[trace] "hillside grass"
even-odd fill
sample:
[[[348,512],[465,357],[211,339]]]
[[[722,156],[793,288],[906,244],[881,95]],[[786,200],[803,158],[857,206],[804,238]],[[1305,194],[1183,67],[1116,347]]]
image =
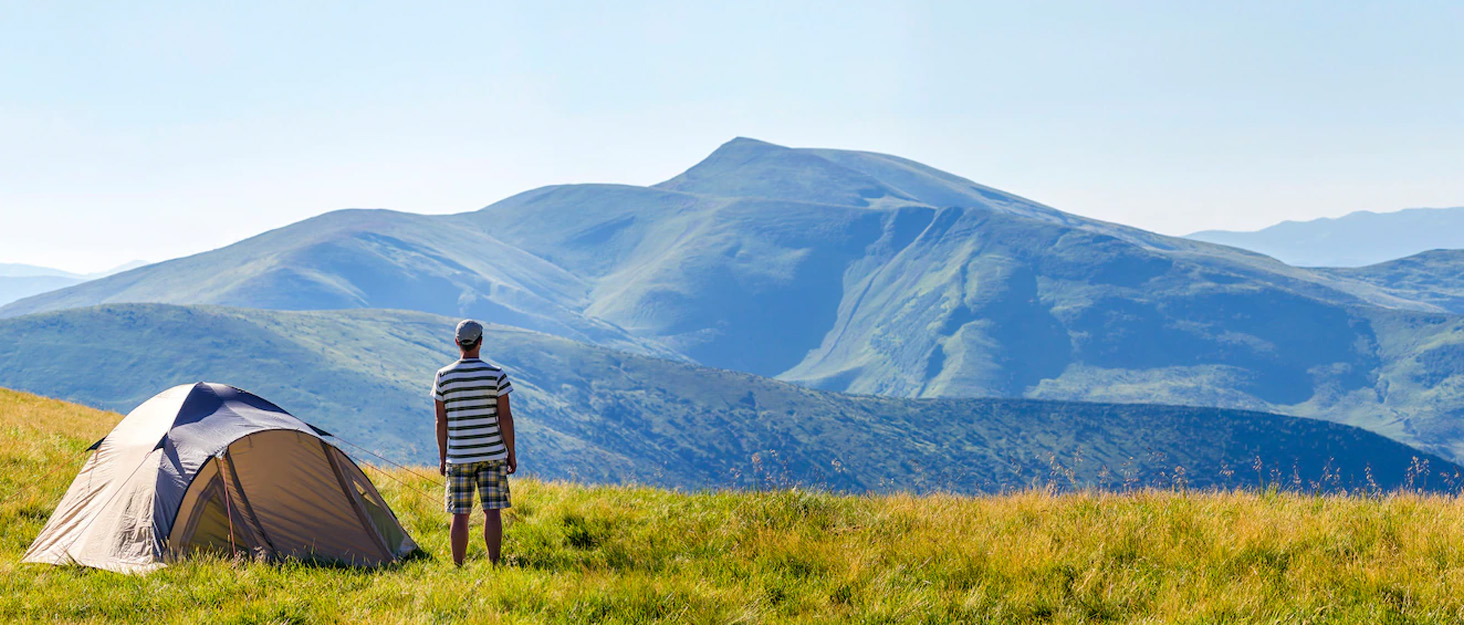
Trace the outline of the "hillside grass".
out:
[[[738,622],[1241,623],[1429,623],[1464,622],[1464,505],[1459,498],[1400,493],[1379,497],[1316,496],[1278,492],[1086,492],[1058,495],[1034,490],[999,496],[840,496],[792,490],[684,493],[649,488],[605,487],[518,478],[508,519],[505,565],[490,568],[477,541],[464,568],[453,567],[435,477],[420,470],[369,473],[428,555],[380,571],[218,560],[186,562],[142,577],[17,562],[83,461],[85,447],[110,429],[119,416],[0,389],[0,622],[547,622]]]

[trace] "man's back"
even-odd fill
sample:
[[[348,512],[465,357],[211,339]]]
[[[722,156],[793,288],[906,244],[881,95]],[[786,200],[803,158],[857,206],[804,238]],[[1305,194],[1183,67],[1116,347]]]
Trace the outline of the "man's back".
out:
[[[444,403],[446,409],[448,430],[447,464],[458,464],[505,459],[509,454],[500,430],[497,407],[498,397],[512,392],[512,386],[501,369],[478,358],[465,357],[440,369],[437,373],[433,389],[433,398]]]

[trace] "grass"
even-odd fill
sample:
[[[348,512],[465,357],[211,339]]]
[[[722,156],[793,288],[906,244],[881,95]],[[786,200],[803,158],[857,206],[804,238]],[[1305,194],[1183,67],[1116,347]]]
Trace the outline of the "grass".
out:
[[[518,479],[508,520],[505,566],[492,568],[474,543],[467,566],[457,570],[447,556],[447,524],[432,480],[399,470],[390,474],[368,469],[409,530],[431,555],[378,571],[217,560],[192,561],[143,576],[17,563],[83,460],[85,447],[116,423],[117,415],[0,389],[0,620],[7,622],[482,622],[579,623],[583,622],[1130,623],[1429,623],[1464,622],[1464,501],[1454,497],[1400,493],[1378,497],[1319,496],[1278,492],[1199,492],[1142,490],[1124,493],[1027,491],[998,496],[840,496],[796,490],[683,493],[651,488],[607,487]]]

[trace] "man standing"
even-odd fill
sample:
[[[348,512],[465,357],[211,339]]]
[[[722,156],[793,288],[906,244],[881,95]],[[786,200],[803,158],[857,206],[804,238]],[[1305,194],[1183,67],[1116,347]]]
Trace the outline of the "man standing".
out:
[[[463,320],[457,326],[455,340],[462,358],[437,371],[432,393],[435,400],[437,440],[440,460],[439,472],[446,477],[446,511],[452,515],[451,542],[454,562],[461,567],[466,552],[474,489],[479,492],[485,515],[484,538],[490,562],[495,565],[499,561],[502,536],[501,510],[511,506],[508,478],[517,468],[513,423],[508,396],[513,389],[505,373],[500,369],[481,360],[482,325],[475,320]]]

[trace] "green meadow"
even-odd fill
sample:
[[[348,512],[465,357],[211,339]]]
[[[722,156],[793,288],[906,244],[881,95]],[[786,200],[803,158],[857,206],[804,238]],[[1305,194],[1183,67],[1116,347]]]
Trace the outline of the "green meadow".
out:
[[[1326,496],[1270,491],[1019,492],[996,496],[910,495],[850,496],[791,490],[684,492],[635,487],[605,487],[525,478],[514,481],[514,507],[507,515],[504,564],[492,568],[476,542],[463,569],[452,566],[435,473],[422,469],[367,470],[427,554],[390,568],[367,570],[220,559],[191,561],[139,577],[84,569],[18,563],[80,465],[87,445],[110,429],[119,415],[0,389],[0,622],[473,623],[768,623],[837,622],[872,623],[1429,623],[1464,622],[1464,504],[1457,497],[1413,494]]]

